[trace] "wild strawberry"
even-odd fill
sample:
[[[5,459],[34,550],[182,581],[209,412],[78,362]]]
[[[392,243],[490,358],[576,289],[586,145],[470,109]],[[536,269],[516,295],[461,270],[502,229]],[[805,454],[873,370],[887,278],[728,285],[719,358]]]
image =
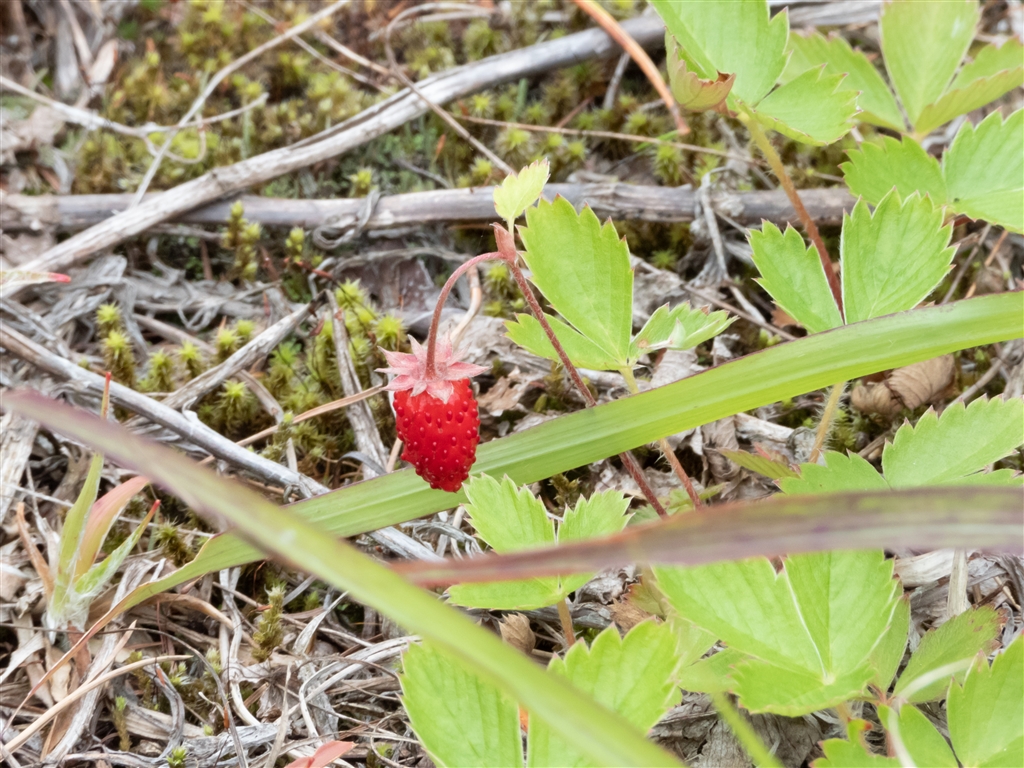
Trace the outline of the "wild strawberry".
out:
[[[397,375],[386,388],[395,392],[394,403],[398,435],[405,444],[402,459],[412,464],[418,474],[434,488],[453,492],[458,490],[469,474],[479,439],[479,419],[477,406],[468,377],[484,372],[487,368],[454,360],[450,341],[438,341],[432,372],[427,371],[427,349],[411,339],[413,354],[383,351],[390,366],[380,371]]]

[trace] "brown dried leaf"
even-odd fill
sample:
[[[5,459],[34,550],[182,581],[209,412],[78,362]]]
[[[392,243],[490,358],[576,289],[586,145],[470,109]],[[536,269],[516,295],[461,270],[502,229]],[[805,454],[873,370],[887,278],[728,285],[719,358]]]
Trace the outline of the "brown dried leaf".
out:
[[[856,386],[851,394],[851,404],[863,413],[875,413],[892,418],[904,408],[912,410],[939,399],[953,383],[955,370],[952,355],[945,355],[892,371],[885,380],[879,383],[867,383]]]
[[[530,619],[523,613],[509,613],[499,623],[499,629],[502,639],[511,646],[527,654],[533,650],[536,644],[536,637],[530,626]]]

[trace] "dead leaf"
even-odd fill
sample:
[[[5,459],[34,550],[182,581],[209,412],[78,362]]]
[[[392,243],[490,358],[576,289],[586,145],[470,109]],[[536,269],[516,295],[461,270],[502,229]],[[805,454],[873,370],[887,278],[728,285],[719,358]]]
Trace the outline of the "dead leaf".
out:
[[[530,626],[530,619],[522,613],[512,613],[505,616],[499,623],[499,629],[502,639],[511,646],[525,653],[529,654],[534,648],[536,644],[536,637]]]
[[[924,404],[936,401],[946,392],[953,383],[955,370],[953,356],[945,355],[892,371],[881,383],[870,382],[858,384],[851,393],[851,404],[861,412],[891,417],[896,415],[904,408],[913,410]]]
[[[5,121],[0,129],[0,163],[15,165],[15,152],[25,151],[46,145],[52,145],[54,138],[65,122],[57,111],[47,106],[37,106],[29,116],[23,120]]]

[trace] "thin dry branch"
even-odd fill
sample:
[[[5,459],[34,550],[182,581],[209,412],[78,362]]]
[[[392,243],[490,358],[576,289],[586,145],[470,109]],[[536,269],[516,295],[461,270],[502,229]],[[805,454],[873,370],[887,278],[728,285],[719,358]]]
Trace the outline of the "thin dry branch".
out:
[[[621,183],[555,184],[545,186],[545,198],[561,195],[578,207],[588,203],[601,218],[658,222],[693,222],[699,193],[690,188],[632,185]],[[407,193],[380,197],[362,229],[377,230],[421,224],[488,223],[495,221],[493,187],[474,188]],[[8,231],[37,231],[51,226],[59,231],[72,231],[109,221],[128,208],[131,196],[118,194],[59,196],[0,195],[0,227]],[[355,226],[366,207],[363,199],[284,199],[245,195],[237,198],[244,206],[246,219],[264,226],[316,228],[329,224],[336,230]],[[755,227],[765,220],[780,223],[799,221],[783,190],[740,192],[721,191],[711,194],[713,208],[739,223]],[[851,211],[855,200],[845,188],[801,190],[801,196],[812,218],[824,225],[841,224],[843,211]],[[187,224],[220,225],[227,223],[233,199],[198,207],[179,216],[176,221]],[[160,197],[155,195],[146,197],[147,203]]]
[[[22,267],[29,271],[63,271],[100,251],[111,247],[192,209],[248,187],[344,153],[392,130],[424,114],[428,109],[418,94],[407,89],[335,127],[294,145],[271,151],[229,166],[216,168],[198,178],[175,187],[66,240]],[[441,73],[425,80],[418,86],[421,94],[435,104],[442,104],[500,84],[578,63],[583,59],[613,56],[619,48],[603,31],[592,29],[497,56]],[[663,25],[659,19],[641,17],[624,23],[623,27],[640,45],[655,46],[663,38]]]
[[[296,487],[311,495],[325,494],[331,490],[312,479],[267,459],[232,442],[196,419],[191,419],[147,396],[113,381],[110,386],[110,397],[114,404],[132,411],[166,428],[214,456],[238,467],[265,481],[285,488]],[[9,327],[0,326],[0,347],[60,380],[68,382],[74,389],[97,397],[103,394],[104,378],[58,356]],[[394,528],[384,528],[368,535],[381,545],[401,556],[418,559],[438,560],[437,555],[429,548]]]

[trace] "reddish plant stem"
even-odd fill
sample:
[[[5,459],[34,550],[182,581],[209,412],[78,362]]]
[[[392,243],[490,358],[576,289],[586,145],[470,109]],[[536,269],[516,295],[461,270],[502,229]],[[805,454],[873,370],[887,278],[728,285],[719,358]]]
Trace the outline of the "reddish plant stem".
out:
[[[499,225],[495,225],[496,238],[503,260],[508,264],[520,290],[556,352],[560,361],[583,398],[587,407],[592,407],[597,404],[595,399],[576,368],[568,356],[550,325],[529,284],[516,263],[517,256],[512,234]],[[645,497],[660,517],[667,517],[667,512],[661,504],[632,454],[627,451],[618,455],[625,468],[636,483]]]
[[[459,266],[448,279],[442,288],[436,304],[431,323],[427,343],[427,355],[425,367],[425,372],[428,378],[435,376],[435,354],[436,340],[443,307],[452,288],[460,276],[473,266],[485,260],[497,259],[507,261],[503,254],[499,252],[491,252],[471,258]]]
[[[795,185],[778,153],[773,146],[765,131],[754,116],[748,116],[743,122],[750,132],[752,138],[762,152],[779,181],[810,240],[817,250],[832,294],[840,313],[844,312],[840,283],[832,264],[826,247],[814,220],[810,215],[803,204]]]
[[[517,264],[517,257],[512,232],[495,223],[494,229],[499,251],[479,255],[466,261],[455,270],[442,288],[435,307],[428,336],[425,372],[428,377],[434,375],[436,341],[443,307],[452,288],[460,276],[473,266],[483,261],[494,259],[506,262],[532,312],[542,327],[565,369],[589,408],[597,404],[595,399],[557,338],[525,277]],[[632,454],[624,451],[619,456],[624,466],[645,497],[660,517],[667,517],[667,512],[661,504]]]

